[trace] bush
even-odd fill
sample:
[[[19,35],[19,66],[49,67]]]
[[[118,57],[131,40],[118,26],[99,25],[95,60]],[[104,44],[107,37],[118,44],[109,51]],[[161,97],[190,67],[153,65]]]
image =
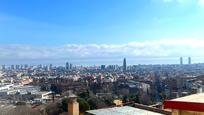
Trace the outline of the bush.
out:
[[[82,98],[78,98],[77,100],[79,104],[79,106],[80,112],[84,112],[88,110],[90,110],[90,106],[87,101]]]

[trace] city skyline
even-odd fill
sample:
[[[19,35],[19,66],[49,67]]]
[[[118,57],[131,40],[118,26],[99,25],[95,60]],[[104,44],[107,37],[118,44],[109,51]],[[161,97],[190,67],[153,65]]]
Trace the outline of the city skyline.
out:
[[[43,63],[61,63],[67,60],[74,61],[78,64],[82,59],[82,64],[92,65],[96,62],[91,62],[88,60],[102,60],[101,65],[110,61],[106,60],[118,60],[124,57],[129,58],[133,58],[147,60],[151,60],[146,64],[165,63],[173,64],[178,61],[155,61],[150,59],[156,58],[160,59],[183,57],[194,57],[194,63],[202,63],[204,55],[203,52],[204,49],[203,30],[204,9],[203,0],[131,0],[128,2],[121,0],[108,0],[100,1],[88,0],[64,1],[56,2],[55,0],[47,1],[25,1],[27,0],[17,1],[13,0],[12,3],[2,0],[0,3],[0,58],[0,64],[23,63],[34,63],[38,62]],[[136,64],[143,64],[147,61],[142,62],[137,59]]]
[[[204,63],[204,62],[201,62],[202,57],[201,59],[200,57],[200,62],[198,61],[193,61],[193,63],[192,64],[191,57],[170,58],[155,58],[149,59],[135,58],[137,59],[132,58],[128,58],[128,64],[126,61],[126,57],[124,58],[118,59],[120,58],[114,59],[106,59],[106,61],[102,60],[92,60],[90,58],[88,62],[88,59],[78,61],[76,60],[63,61],[63,60],[55,62],[57,61],[50,61],[45,63],[45,61],[39,62],[37,63],[28,61],[30,62],[26,63],[12,63],[12,62],[9,64],[0,64],[2,67],[19,68],[25,66],[39,66],[48,67],[52,66],[59,67],[64,67],[67,69],[69,69],[73,67],[100,67],[104,68],[104,67],[113,65],[119,66],[123,67],[123,71],[125,71],[124,67],[127,68],[127,66],[142,65],[185,65],[196,64],[200,64]],[[150,62],[154,62],[155,63],[150,63]],[[193,60],[195,60],[194,57]],[[198,57],[197,60],[199,59]],[[168,62],[173,62],[171,63]],[[105,66],[103,67],[101,66]],[[147,63],[144,63],[145,62]]]
[[[127,114],[136,115],[144,114],[169,115],[204,114],[204,52],[204,0],[0,0],[0,115],[85,115]]]

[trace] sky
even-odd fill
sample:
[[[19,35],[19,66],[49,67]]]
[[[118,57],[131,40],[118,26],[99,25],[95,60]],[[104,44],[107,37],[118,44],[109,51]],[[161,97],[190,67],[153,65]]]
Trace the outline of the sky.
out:
[[[0,64],[23,64],[28,63],[32,64],[41,63],[47,63],[62,64],[68,61],[78,65],[111,64],[122,64],[122,60],[125,56],[129,60],[129,64],[163,64],[179,63],[179,57],[192,57],[194,62],[204,62],[204,33],[204,0],[0,0]]]

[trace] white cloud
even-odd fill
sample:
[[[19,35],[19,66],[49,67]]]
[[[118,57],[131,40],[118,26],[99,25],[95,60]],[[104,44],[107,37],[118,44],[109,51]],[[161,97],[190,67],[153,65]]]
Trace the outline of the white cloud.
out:
[[[12,60],[19,59],[56,59],[67,58],[71,59],[76,58],[80,59],[81,58],[104,58],[125,57],[168,57],[189,56],[204,56],[204,48],[203,43],[204,45],[204,40],[198,39],[186,39],[188,40],[182,39],[178,40],[174,39],[174,40],[169,39],[167,40],[148,41],[138,42],[133,42],[125,44],[89,44],[85,45],[69,44],[61,46],[57,46],[49,47],[44,46],[38,47],[40,46],[18,45],[8,45],[0,46],[0,59],[8,59]]]
[[[190,3],[195,3],[200,6],[204,6],[204,0],[161,0],[165,3],[167,3],[174,2],[184,4],[182,3],[187,3],[192,4]]]
[[[171,2],[175,2],[182,3],[190,1],[188,0],[164,0],[162,1],[166,3]]]
[[[200,6],[204,6],[204,0],[198,0],[198,5]]]

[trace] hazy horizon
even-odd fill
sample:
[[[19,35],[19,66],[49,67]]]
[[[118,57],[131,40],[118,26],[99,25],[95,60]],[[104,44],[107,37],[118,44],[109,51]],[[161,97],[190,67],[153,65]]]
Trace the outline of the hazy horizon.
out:
[[[121,64],[120,60],[125,57],[128,58],[144,59],[140,60],[131,61],[131,63],[140,64],[154,64],[159,63],[164,64],[179,63],[178,59],[165,60],[161,58],[198,57],[201,59],[194,59],[193,62],[203,62],[201,57],[204,57],[204,38],[203,32],[204,28],[204,0],[129,0],[128,2],[123,0],[104,0],[100,1],[92,0],[63,0],[59,1],[53,0],[45,0],[41,1],[37,0],[33,1],[21,0],[22,1],[14,0],[12,1],[0,0],[0,64],[36,63],[53,63],[60,64],[67,61],[81,65],[105,64],[109,63],[112,64],[116,63]],[[162,60],[151,60],[155,57]]]
[[[26,64],[31,65],[40,65],[38,64],[47,65],[51,64],[54,66],[65,66],[65,63],[68,62],[74,65],[75,66],[89,66],[112,65],[117,65],[122,66],[123,62],[123,58],[115,58],[107,59],[109,58],[100,59],[96,59],[92,58],[90,59],[86,58],[88,59],[72,59],[68,60],[64,59],[60,59],[54,60],[56,59],[50,60],[28,60],[20,61],[19,59],[19,62],[11,61],[8,63],[6,63],[0,62],[0,65],[4,65],[8,66],[15,65],[22,65]],[[155,65],[160,64],[158,65],[176,64],[180,64],[180,57],[169,57],[163,58],[156,57],[154,58],[126,58],[128,67],[130,65]],[[191,63],[193,64],[204,63],[204,57],[191,57]],[[188,64],[188,57],[183,57],[183,64]]]

